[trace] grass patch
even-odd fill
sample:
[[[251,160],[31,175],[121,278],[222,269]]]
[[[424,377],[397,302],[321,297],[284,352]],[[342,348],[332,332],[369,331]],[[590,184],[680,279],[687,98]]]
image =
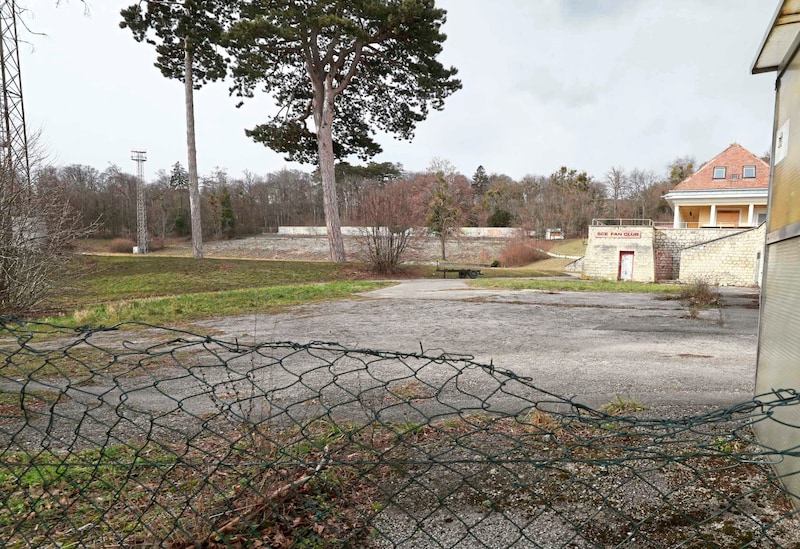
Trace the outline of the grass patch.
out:
[[[372,275],[361,271],[355,265],[320,262],[209,259],[197,260],[185,258],[143,255],[127,256],[76,256],[77,268],[86,273],[75,286],[48,304],[53,307],[79,308],[86,305],[112,301],[243,289],[337,281],[370,279]]]
[[[586,245],[586,241],[583,239],[573,239],[557,242],[559,243],[553,245],[550,252],[562,255],[581,256],[585,255]]]
[[[68,314],[45,318],[44,322],[51,322],[64,326],[107,325],[130,321],[164,325],[223,316],[272,312],[288,306],[350,297],[354,294],[387,286],[387,282],[354,281],[241,289],[203,293],[187,293],[173,296],[115,301],[94,305],[76,310]]]
[[[559,269],[559,265],[550,263],[550,259],[524,267],[510,268],[480,266],[481,273],[481,278],[487,278],[492,279],[499,278],[503,279],[510,278],[518,278],[522,277],[531,278],[562,276],[564,274]],[[419,273],[421,278],[442,278],[442,273],[435,271],[435,266],[429,266],[424,271]],[[449,279],[455,275],[450,274]],[[570,260],[564,260],[567,264]],[[470,263],[465,263],[465,265],[470,265]]]
[[[631,282],[605,281],[577,280],[547,280],[525,279],[481,279],[469,282],[471,286],[492,289],[561,291],[592,292],[643,293],[668,294],[679,295],[683,288],[677,285]]]
[[[620,396],[622,395],[617,394],[614,399],[601,407],[601,410],[610,415],[615,416],[644,410],[647,408],[634,397],[625,399]]]
[[[540,271],[547,271],[554,272],[558,275],[562,275],[566,266],[575,261],[571,259],[555,258],[549,258],[544,260],[536,262],[529,266],[530,267]]]

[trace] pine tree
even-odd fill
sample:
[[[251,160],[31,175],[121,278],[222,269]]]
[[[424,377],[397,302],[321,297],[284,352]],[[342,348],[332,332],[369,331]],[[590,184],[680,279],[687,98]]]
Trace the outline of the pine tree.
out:
[[[165,77],[180,80],[184,83],[184,91],[186,118],[188,173],[193,251],[193,258],[199,259],[203,258],[202,226],[197,166],[194,109],[194,90],[200,88],[206,83],[224,78],[226,74],[227,59],[222,55],[218,46],[222,38],[226,22],[230,21],[231,8],[236,0],[185,0],[181,1],[143,0],[122,10],[120,27],[130,29],[138,42],[145,41],[155,46],[157,57],[155,65]]]
[[[437,59],[446,36],[440,32],[446,11],[436,8],[433,0],[273,0],[269,2],[244,3],[240,20],[233,27],[225,44],[234,59],[235,91],[242,97],[251,97],[257,87],[269,93],[281,107],[278,117],[247,131],[254,140],[287,155],[288,160],[318,163],[322,183],[325,215],[332,261],[345,261],[337,203],[335,159],[355,154],[366,160],[382,150],[371,136],[378,129],[410,140],[417,123],[425,119],[430,109],[443,109],[445,98],[461,87],[454,68],[445,68]]]

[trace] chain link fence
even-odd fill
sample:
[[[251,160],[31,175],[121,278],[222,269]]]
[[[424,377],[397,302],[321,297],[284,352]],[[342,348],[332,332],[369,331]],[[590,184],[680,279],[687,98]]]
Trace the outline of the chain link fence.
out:
[[[752,437],[752,424],[772,421],[775,409],[800,405],[795,390],[778,390],[732,408],[694,416],[665,418],[632,399],[620,398],[598,411],[543,390],[524,378],[469,357],[421,350],[413,354],[347,348],[334,343],[240,342],[142,324],[76,329],[4,319],[0,327],[0,547],[75,547],[478,548],[800,547],[799,495],[786,492],[770,465],[798,457],[800,451],[761,447]]]

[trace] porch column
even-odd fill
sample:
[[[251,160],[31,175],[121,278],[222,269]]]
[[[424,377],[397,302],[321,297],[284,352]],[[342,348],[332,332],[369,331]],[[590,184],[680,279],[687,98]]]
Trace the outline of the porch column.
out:
[[[748,218],[747,225],[750,227],[754,226],[754,204],[750,203],[748,213]]]
[[[709,225],[713,227],[717,225],[717,212],[716,205],[712,203],[710,213],[710,218]]]
[[[674,207],[674,215],[673,228],[678,229],[676,228],[681,228],[680,207],[677,203]]]

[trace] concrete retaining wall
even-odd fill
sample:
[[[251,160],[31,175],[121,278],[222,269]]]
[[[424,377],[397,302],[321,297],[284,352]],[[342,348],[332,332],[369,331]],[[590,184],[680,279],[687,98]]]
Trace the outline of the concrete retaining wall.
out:
[[[327,228],[324,226],[279,226],[277,235],[288,236],[327,236]],[[361,235],[361,227],[353,227],[343,226],[341,228],[343,236],[356,236]]]
[[[527,234],[524,230],[517,228],[473,227],[463,227],[459,229],[459,236],[470,238],[499,238],[510,239],[524,236]],[[278,235],[287,236],[323,236],[327,235],[327,229],[323,226],[280,226],[278,229]],[[342,226],[342,232],[343,236],[358,236],[362,234],[363,227]]]
[[[764,253],[766,225],[762,224],[759,228],[748,230],[682,249],[680,256],[680,272],[679,281],[683,283],[693,283],[700,280],[713,284],[743,286],[760,285],[760,274]]]

